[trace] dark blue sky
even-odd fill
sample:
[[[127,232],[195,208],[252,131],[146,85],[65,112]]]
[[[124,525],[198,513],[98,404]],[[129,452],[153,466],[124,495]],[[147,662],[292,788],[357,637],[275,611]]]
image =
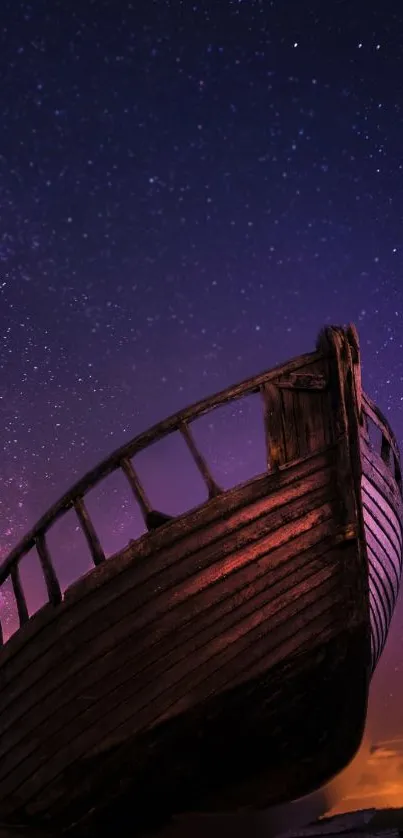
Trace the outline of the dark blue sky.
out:
[[[403,8],[399,2],[226,0],[134,0],[130,3],[117,0],[37,0],[31,3],[2,0],[0,38],[0,554],[4,555],[36,518],[78,477],[110,451],[168,413],[225,386],[311,348],[323,323],[355,321],[360,331],[365,384],[403,440]],[[234,415],[231,434],[226,420],[216,423],[215,457],[220,479],[235,482],[254,468],[260,451],[255,434],[256,417],[252,409]],[[376,719],[386,736],[400,724],[402,607],[376,684]],[[105,493],[97,501],[110,551],[132,530],[132,510],[115,485],[110,500]],[[173,488],[174,452],[166,453],[163,487],[178,500],[190,491],[187,471],[176,468],[177,486]],[[71,538],[66,531],[54,541],[62,562],[71,567]],[[155,457],[146,473],[157,472]]]

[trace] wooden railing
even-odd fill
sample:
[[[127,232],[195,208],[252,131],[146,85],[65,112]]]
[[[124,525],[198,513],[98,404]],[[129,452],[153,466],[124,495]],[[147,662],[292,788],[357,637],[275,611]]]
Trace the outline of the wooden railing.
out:
[[[20,573],[20,562],[32,549],[36,549],[46,587],[48,600],[53,605],[59,604],[63,597],[61,587],[53,565],[47,541],[48,530],[71,509],[75,512],[79,525],[88,545],[93,566],[97,566],[105,561],[106,556],[86,506],[85,497],[89,491],[114,472],[121,470],[128,482],[149,532],[172,520],[171,516],[153,508],[133,464],[133,458],[149,446],[173,433],[180,433],[195,464],[206,486],[208,499],[215,497],[223,491],[215,480],[204,457],[196,444],[191,428],[192,423],[203,415],[223,405],[253,394],[262,394],[262,413],[267,418],[267,384],[276,380],[279,387],[294,387],[298,378],[297,387],[321,390],[327,385],[322,376],[306,373],[307,368],[324,358],[320,351],[302,356],[287,364],[246,380],[187,408],[152,427],[115,451],[80,480],[56,503],[46,513],[11,552],[0,567],[0,586],[10,579],[15,600],[20,627],[29,620],[29,613]],[[364,416],[372,420],[382,434],[380,456],[389,466],[401,490],[402,484],[399,450],[393,433],[385,418],[371,400],[363,392],[362,407]],[[271,442],[267,420],[264,424],[267,450],[267,469],[271,467]],[[293,373],[302,367],[306,369],[302,375]],[[0,622],[0,644],[3,642]]]
[[[292,376],[294,370],[317,362],[323,355],[319,351],[302,356],[287,364],[246,380],[219,393],[207,398],[159,423],[121,447],[82,478],[56,503],[46,513],[11,552],[0,567],[0,587],[6,580],[11,579],[20,627],[28,621],[29,614],[20,574],[20,562],[32,549],[36,548],[45,583],[49,602],[55,606],[62,601],[62,593],[47,543],[47,532],[56,521],[73,508],[86,539],[94,566],[100,565],[106,557],[85,503],[85,495],[113,472],[121,470],[127,479],[145,522],[148,531],[153,531],[159,526],[169,521],[171,517],[153,508],[135,470],[132,459],[137,454],[152,444],[175,432],[180,433],[207,488],[208,498],[212,499],[222,491],[212,476],[207,463],[197,446],[190,427],[193,422],[204,414],[228,403],[255,393],[262,393],[267,382],[278,377],[285,371]],[[0,643],[4,642],[0,630]]]
[[[399,448],[394,434],[388,422],[382,413],[369,396],[364,393],[362,395],[362,403],[365,435],[369,439],[369,421],[373,423],[380,433],[380,450],[376,452],[388,467],[398,486],[401,493],[403,494],[401,465]]]

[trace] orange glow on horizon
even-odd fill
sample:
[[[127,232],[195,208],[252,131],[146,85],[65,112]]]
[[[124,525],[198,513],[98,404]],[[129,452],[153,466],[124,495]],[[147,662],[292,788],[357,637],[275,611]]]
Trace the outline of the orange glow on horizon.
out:
[[[354,810],[369,808],[396,808],[403,807],[403,738],[388,740],[373,748],[362,767],[359,775],[354,783],[341,795],[341,799],[333,804],[326,815],[333,815]]]

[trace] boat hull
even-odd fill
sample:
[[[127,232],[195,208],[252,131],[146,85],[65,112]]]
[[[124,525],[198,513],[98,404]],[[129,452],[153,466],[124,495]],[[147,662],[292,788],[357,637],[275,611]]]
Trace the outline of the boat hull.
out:
[[[318,351],[233,388],[162,423],[117,452],[78,484],[46,514],[0,569],[0,579],[12,581],[22,627],[0,651],[0,820],[66,831],[75,838],[100,836],[112,818],[117,831],[129,824],[133,837],[175,814],[193,811],[230,811],[274,805],[312,792],[349,764],[359,747],[365,725],[369,680],[386,638],[400,580],[401,558],[401,482],[397,448],[385,422],[363,398],[360,387],[358,345],[353,330],[330,329],[320,338]],[[224,493],[216,484],[188,428],[198,415],[251,391],[260,394],[267,445],[267,472]],[[209,499],[203,506],[173,520],[154,509],[146,497],[133,466],[136,452],[173,430],[181,433],[207,486]],[[117,467],[127,476],[149,532],[106,561],[82,498],[88,490]],[[46,544],[46,530],[68,509],[74,508],[97,567],[61,594]],[[38,551],[51,602],[29,620],[17,564],[33,545]],[[380,453],[371,446],[366,425],[367,416],[375,417],[382,440]]]
[[[385,645],[399,590],[402,570],[402,528],[403,512],[402,497],[393,474],[391,470],[374,447],[370,445],[368,437],[364,437],[361,442],[362,462],[362,497],[366,544],[368,553],[372,666],[374,670]]]
[[[75,800],[73,810],[80,823],[80,835],[108,835],[103,824],[112,823],[120,830],[129,822],[134,835],[157,829],[174,814],[228,812],[263,809],[275,801],[289,800],[292,787],[299,794],[307,794],[329,780],[329,752],[332,756],[332,775],[343,769],[359,749],[364,729],[368,684],[365,670],[359,664],[366,646],[366,632],[341,632],[329,640],[325,638],[311,651],[261,672],[254,678],[205,702],[154,728],[135,740],[128,739],[105,753],[96,755],[82,766],[82,777],[95,776],[102,791],[104,804],[101,810],[88,816],[84,802]],[[346,701],[346,692],[351,689],[352,701]],[[301,725],[301,711],[305,714],[306,724]],[[337,719],[337,725],[329,725],[329,718]],[[320,713],[312,713],[312,706],[320,708]],[[310,741],[309,758],[306,744],[308,736]],[[277,704],[281,692],[281,710]],[[60,811],[62,824],[66,815]],[[114,785],[110,779],[119,776]]]
[[[36,821],[64,824],[73,814],[79,821],[100,789],[100,775],[109,776],[111,759],[125,765],[120,748],[126,752],[136,796],[147,776],[159,800],[168,786],[170,807],[185,809],[192,798],[188,789],[182,796],[183,778],[194,776],[194,789],[205,789],[196,806],[243,806],[241,790],[229,797],[214,784],[213,763],[221,783],[229,765],[236,766],[238,784],[245,783],[244,805],[263,805],[308,792],[325,780],[356,753],[365,717],[368,673],[368,636],[365,597],[357,600],[356,591],[362,587],[362,569],[357,561],[357,533],[343,525],[334,476],[336,447],[327,450],[210,501],[209,520],[203,515],[203,530],[197,530],[197,512],[190,515],[181,540],[173,522],[168,547],[162,530],[96,570],[72,587],[57,613],[46,611],[36,616],[37,634],[34,642],[35,619],[27,626],[25,644],[21,633],[5,648],[1,671],[3,688],[0,698],[0,783],[3,810]],[[257,795],[249,785],[251,751],[260,747],[265,773],[264,788]],[[290,746],[300,767],[307,712],[311,719],[309,760],[286,782],[279,765],[290,774]],[[211,789],[200,783],[203,747],[210,766]],[[318,709],[316,666],[325,686],[319,712],[309,713],[310,706]],[[279,716],[278,693],[282,682],[291,686],[289,700],[282,697]],[[341,745],[331,718],[346,731]],[[358,697],[354,715],[347,694]],[[174,795],[167,778],[179,783]],[[326,739],[326,758],[318,761]],[[142,790],[134,808],[141,808]]]

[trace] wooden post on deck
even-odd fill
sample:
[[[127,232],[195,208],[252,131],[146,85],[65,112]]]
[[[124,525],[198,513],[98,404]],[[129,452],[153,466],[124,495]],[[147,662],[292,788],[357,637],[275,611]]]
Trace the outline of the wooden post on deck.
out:
[[[263,384],[261,389],[264,405],[264,416],[267,452],[267,462],[268,470],[277,470],[287,462],[287,455],[285,441],[284,427],[283,404],[280,390],[273,381],[268,381]]]

